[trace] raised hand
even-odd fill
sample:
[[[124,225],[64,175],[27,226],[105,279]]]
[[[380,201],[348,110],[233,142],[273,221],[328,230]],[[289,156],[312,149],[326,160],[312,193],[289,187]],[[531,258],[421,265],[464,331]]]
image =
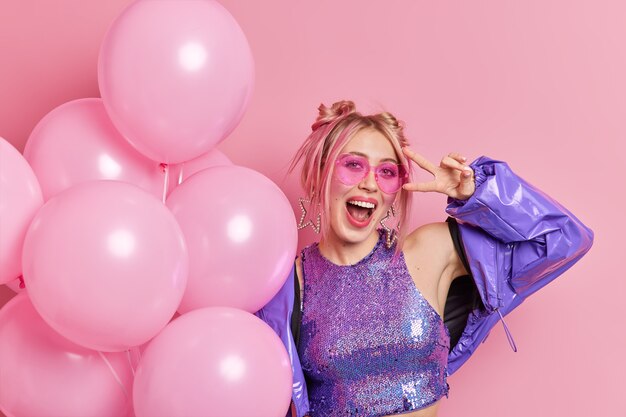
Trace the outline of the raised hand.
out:
[[[407,147],[403,147],[403,151],[406,156],[420,167],[433,175],[434,179],[429,182],[420,182],[408,183],[403,186],[404,189],[409,191],[432,192],[439,192],[458,199],[463,200],[468,199],[475,191],[474,174],[471,168],[466,164],[466,158],[458,153],[451,153],[442,158],[438,167],[421,155],[416,153]]]

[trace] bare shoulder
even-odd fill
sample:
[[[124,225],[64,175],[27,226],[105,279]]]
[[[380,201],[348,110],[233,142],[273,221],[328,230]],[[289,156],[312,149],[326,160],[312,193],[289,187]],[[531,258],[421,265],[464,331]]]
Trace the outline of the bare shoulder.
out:
[[[424,224],[416,229],[408,235],[403,246],[403,251],[407,254],[412,255],[418,252],[425,252],[431,255],[440,254],[436,257],[442,257],[446,258],[450,256],[450,252],[454,252],[454,246],[452,241],[447,223],[443,222]]]
[[[407,236],[403,249],[408,264],[415,262],[422,264],[429,264],[437,271],[441,271],[442,275],[448,275],[452,278],[464,270],[454,246],[450,233],[448,224],[444,222],[437,222],[423,225],[415,230]],[[445,270],[447,274],[442,273]]]

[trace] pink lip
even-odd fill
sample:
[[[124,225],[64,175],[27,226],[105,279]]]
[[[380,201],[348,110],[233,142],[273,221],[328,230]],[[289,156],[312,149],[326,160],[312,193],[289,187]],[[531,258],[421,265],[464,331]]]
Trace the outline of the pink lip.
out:
[[[363,221],[359,221],[350,215],[350,214],[346,206],[345,210],[349,223],[355,227],[360,228],[364,228],[368,226],[371,222],[374,216],[373,215],[374,213],[367,219]],[[378,201],[372,198],[356,197],[352,197],[347,200],[347,202],[352,201],[358,201],[367,202],[371,203],[375,205],[374,212],[378,205]]]

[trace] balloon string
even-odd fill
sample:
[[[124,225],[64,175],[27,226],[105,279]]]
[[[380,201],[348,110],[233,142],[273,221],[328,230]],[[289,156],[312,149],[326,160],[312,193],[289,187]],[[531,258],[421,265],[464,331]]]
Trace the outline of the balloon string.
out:
[[[106,357],[102,352],[98,351],[99,354],[101,358],[105,363],[108,367],[114,378],[121,388],[124,395],[127,401],[129,401],[129,397],[127,391],[119,377],[117,373],[109,361]]]
[[[179,174],[178,176],[177,185],[179,185],[183,182],[184,176],[184,163],[181,163],[180,166]]]
[[[141,351],[138,347],[136,350],[137,362],[138,364],[141,360]]]
[[[164,184],[162,197],[162,201],[165,205],[166,200],[168,187],[169,183],[169,168],[168,164],[164,163],[161,163],[160,166],[164,174]]]

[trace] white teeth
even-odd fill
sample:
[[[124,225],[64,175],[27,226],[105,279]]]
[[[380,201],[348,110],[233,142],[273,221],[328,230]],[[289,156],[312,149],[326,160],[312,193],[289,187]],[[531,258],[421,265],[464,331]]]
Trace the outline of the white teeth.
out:
[[[353,201],[348,201],[349,204],[355,205],[361,207],[370,209],[374,209],[375,208],[375,204],[368,202],[361,201],[355,200],[351,200]]]

